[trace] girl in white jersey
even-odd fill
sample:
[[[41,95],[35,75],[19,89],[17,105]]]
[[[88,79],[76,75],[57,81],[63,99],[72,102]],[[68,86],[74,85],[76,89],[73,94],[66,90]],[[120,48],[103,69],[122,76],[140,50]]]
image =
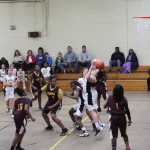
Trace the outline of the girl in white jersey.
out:
[[[25,73],[22,68],[18,68],[20,69],[17,71],[17,84],[20,82],[22,82],[23,86],[24,91],[26,89],[25,80],[26,82]]]
[[[1,65],[0,74],[0,82],[3,82],[3,79],[6,74],[6,71],[5,64],[3,64]]]
[[[44,66],[41,70],[42,73],[45,80],[47,81],[47,77],[48,78],[51,76],[50,71],[51,71],[51,67],[49,67],[47,61],[46,63],[45,61]]]
[[[15,78],[12,74],[12,69],[10,68],[9,67],[7,75],[3,78],[3,84],[5,87],[6,94],[5,95],[5,99],[7,108],[6,112],[9,112],[9,110],[12,118],[13,118],[12,110],[13,106],[14,96],[14,90],[16,86],[15,79]]]
[[[98,72],[98,70],[96,70],[95,65],[95,60],[93,60],[91,64],[91,66],[87,74],[86,75],[87,82],[86,83],[86,93],[84,99],[86,99],[88,103],[88,110],[89,110],[94,122],[96,127],[96,131],[95,136],[99,134],[103,129],[103,128],[105,125],[101,123],[99,114],[97,112],[97,108],[98,108],[97,104],[97,100],[98,94],[96,90],[96,83],[97,79],[96,78],[93,74],[99,73]]]
[[[82,93],[82,88],[80,84],[81,83],[79,83],[76,81],[72,81],[71,80],[70,85],[73,90],[73,95],[72,95],[65,93],[64,94],[64,95],[73,99],[76,99],[77,101],[77,103],[70,109],[69,113],[71,118],[74,123],[74,125],[78,125],[82,131],[82,133],[78,136],[82,137],[86,137],[89,136],[89,133],[83,125],[82,123],[82,119],[84,108],[84,101]],[[74,115],[75,112],[75,117]]]

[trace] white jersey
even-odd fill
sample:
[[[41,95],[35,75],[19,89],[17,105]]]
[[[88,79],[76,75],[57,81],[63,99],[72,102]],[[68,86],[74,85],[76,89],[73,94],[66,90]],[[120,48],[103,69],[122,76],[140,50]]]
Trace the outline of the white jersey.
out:
[[[51,74],[50,73],[51,67],[46,67],[48,68],[42,68],[41,71],[44,77],[45,78],[50,77]]]
[[[11,76],[6,75],[5,77],[6,79],[6,83],[11,83],[15,82],[15,78],[12,74]],[[5,90],[8,91],[14,90],[14,87],[12,86],[6,86]]]
[[[0,82],[3,82],[3,79],[6,74],[6,71],[1,69],[0,70]]]
[[[77,86],[75,91],[74,89],[74,95],[78,94],[77,93],[77,89],[82,89],[78,86]],[[80,96],[77,100],[78,103],[81,103],[81,99]]]
[[[95,105],[97,102],[97,98],[98,94],[96,90],[96,83],[91,83],[86,80],[88,79],[83,79],[83,81],[84,81],[82,85],[83,89],[83,97],[86,102],[88,102],[89,105]]]
[[[23,71],[19,72],[21,71],[17,71],[17,79],[21,80],[24,79],[25,75],[25,72]]]

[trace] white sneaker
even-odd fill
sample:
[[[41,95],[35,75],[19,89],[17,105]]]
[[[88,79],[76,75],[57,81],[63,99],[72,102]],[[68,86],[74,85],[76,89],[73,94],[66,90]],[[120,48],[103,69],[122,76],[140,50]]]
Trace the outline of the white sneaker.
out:
[[[73,127],[75,130],[80,127],[75,123],[74,122]]]
[[[11,113],[11,118],[14,119],[14,115],[12,114]]]
[[[102,131],[103,129],[102,125],[99,130],[97,128],[96,131],[95,136],[99,135]]]
[[[105,125],[103,122],[101,126],[102,127],[103,127],[104,129]]]
[[[89,132],[86,130],[87,131],[83,131],[79,136],[81,137],[85,137],[89,136]]]

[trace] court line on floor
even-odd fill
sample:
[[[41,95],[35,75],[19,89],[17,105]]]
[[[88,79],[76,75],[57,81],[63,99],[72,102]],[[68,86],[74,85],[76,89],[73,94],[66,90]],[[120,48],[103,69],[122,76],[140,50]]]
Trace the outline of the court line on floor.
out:
[[[68,134],[64,136],[53,145],[49,150],[54,150],[62,141],[68,137],[68,135],[70,135],[74,130],[75,129],[71,129]],[[84,122],[88,117],[87,115],[83,120],[82,122]]]

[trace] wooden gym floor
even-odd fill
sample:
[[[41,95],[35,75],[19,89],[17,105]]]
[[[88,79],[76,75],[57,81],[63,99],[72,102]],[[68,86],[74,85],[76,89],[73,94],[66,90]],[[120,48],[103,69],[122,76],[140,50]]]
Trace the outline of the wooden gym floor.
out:
[[[80,132],[78,131],[74,131],[72,126],[72,122],[68,114],[69,110],[76,101],[69,98],[63,97],[63,106],[61,110],[58,114],[58,116],[69,130],[70,134],[66,136],[62,137],[59,136],[61,130],[53,121],[52,124],[54,127],[54,131],[43,131],[46,125],[41,116],[41,112],[37,109],[37,100],[33,105],[34,107],[30,109],[33,115],[36,119],[36,122],[28,122],[27,132],[23,140],[22,145],[26,150],[71,150],[69,149],[76,150],[85,150],[83,149],[95,150],[99,149],[104,150],[110,150],[111,146],[109,137],[108,116],[109,116],[103,108],[101,113],[100,113],[102,121],[107,125],[99,136],[95,137],[94,135],[91,124],[88,118],[84,114],[84,126],[88,129],[90,133],[90,137],[81,138],[78,136]],[[126,92],[125,94],[128,99],[129,103],[129,107],[131,111],[131,115],[133,123],[130,128],[129,126],[127,132],[129,136],[131,150],[149,150],[150,148],[150,108],[150,93],[145,91],[143,92],[135,92]],[[12,140],[14,136],[15,131],[15,127],[14,123],[9,114],[5,113],[5,109],[6,109],[4,101],[3,95],[4,94],[0,93],[0,100],[1,98],[0,105],[0,150],[7,150],[10,148]],[[124,150],[125,148],[124,144],[119,132],[119,136],[117,146],[117,150]],[[47,100],[45,93],[43,93],[43,99],[42,104],[44,105]],[[28,93],[28,96],[31,97],[31,93]],[[101,105],[104,103],[103,99]]]

